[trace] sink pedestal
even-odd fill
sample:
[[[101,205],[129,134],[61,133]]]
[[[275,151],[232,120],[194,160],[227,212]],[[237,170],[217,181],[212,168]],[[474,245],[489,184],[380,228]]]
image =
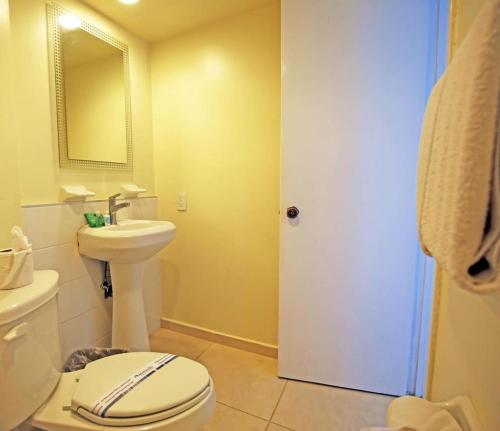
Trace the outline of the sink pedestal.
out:
[[[112,347],[125,348],[134,351],[149,351],[150,347],[144,306],[143,291],[143,278],[145,262],[161,250],[175,238],[176,226],[169,221],[135,220],[120,220],[118,224],[97,228],[90,228],[87,224],[78,231],[78,240],[79,250],[82,255],[103,261],[109,262],[112,275],[113,293]]]
[[[134,263],[126,263],[110,262],[111,273],[113,288],[113,310],[112,333],[112,348],[126,348],[132,351],[150,351],[150,347],[144,307],[143,288],[144,262]]]

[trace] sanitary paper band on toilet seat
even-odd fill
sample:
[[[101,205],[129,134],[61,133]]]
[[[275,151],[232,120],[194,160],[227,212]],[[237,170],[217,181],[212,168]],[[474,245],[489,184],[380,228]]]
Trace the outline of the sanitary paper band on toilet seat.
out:
[[[92,413],[102,417],[106,417],[108,409],[112,406],[143,381],[147,379],[173,360],[177,358],[177,355],[170,354],[166,354],[149,363],[119,384],[114,387],[113,389],[96,401],[92,409]]]

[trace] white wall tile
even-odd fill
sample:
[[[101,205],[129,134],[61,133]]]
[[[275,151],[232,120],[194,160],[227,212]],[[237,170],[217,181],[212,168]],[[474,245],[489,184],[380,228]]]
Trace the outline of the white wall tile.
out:
[[[33,253],[35,270],[50,269],[57,271],[59,274],[59,282],[64,283],[87,275],[87,268],[83,259],[79,253],[77,243],[73,241],[73,243],[64,244],[36,250]]]
[[[90,203],[77,203],[40,206],[24,207],[22,211],[23,221],[23,225],[25,232],[33,246],[36,249],[77,241],[77,233],[80,227],[86,223],[83,213],[101,211],[104,209],[104,203],[98,202]]]
[[[144,285],[144,303],[148,330],[150,334],[154,332],[161,327],[161,281],[159,278]]]
[[[111,334],[111,314],[102,308],[96,307],[72,319],[61,324],[62,343],[63,361],[75,350],[83,348],[96,347],[98,341]]]
[[[60,323],[65,322],[95,307],[99,307],[107,309],[108,307],[105,301],[112,303],[111,299],[105,300],[103,292],[99,285],[95,285],[89,275],[64,283],[60,283],[58,296],[59,316]]]
[[[158,255],[157,255],[145,261],[145,269],[144,280],[145,284],[151,281],[155,281],[161,278],[161,263],[160,259]]]
[[[158,203],[157,199],[138,199],[136,205],[131,208],[137,211],[137,217],[134,216],[133,218],[138,218],[150,220],[158,220],[158,207],[157,203]]]
[[[82,257],[83,264],[85,265],[87,274],[88,274],[94,286],[99,287],[99,289],[101,285],[103,280],[105,262],[85,257]]]
[[[60,283],[58,297],[59,322],[63,323],[76,317],[91,309],[93,306],[93,295],[89,294],[90,290],[89,285],[93,287],[88,277],[83,277],[78,279],[64,283]]]
[[[123,219],[135,219],[158,220],[158,213],[157,198],[139,198],[137,199],[125,199],[131,203],[131,206],[122,210],[118,211],[118,220]]]
[[[89,347],[92,340],[86,327],[87,325],[87,318],[85,314],[83,314],[75,318],[61,324],[60,329],[62,345],[62,352],[63,364],[70,354],[74,351],[82,348]]]
[[[110,348],[111,346],[111,334],[109,334],[104,337],[96,341],[94,347],[106,348]]]

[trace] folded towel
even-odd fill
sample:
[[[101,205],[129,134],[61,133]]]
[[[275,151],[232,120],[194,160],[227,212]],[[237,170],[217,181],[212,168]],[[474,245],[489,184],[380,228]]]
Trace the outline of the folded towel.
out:
[[[449,412],[445,410],[443,410],[434,414],[427,420],[423,426],[415,431],[463,431],[463,429]]]
[[[360,429],[363,431],[464,431],[463,429],[449,412],[443,409],[433,414],[421,425],[415,426],[416,425],[403,426],[396,428],[373,427]]]
[[[407,428],[409,427],[401,428],[396,428],[378,427],[371,427],[367,428],[363,428],[359,431],[417,431],[413,428]]]
[[[422,132],[418,175],[417,212],[420,241],[425,252],[434,257],[449,275],[470,291],[485,292],[500,288],[500,135],[499,131],[500,79],[500,0],[487,0],[449,66],[432,91],[426,111]]]

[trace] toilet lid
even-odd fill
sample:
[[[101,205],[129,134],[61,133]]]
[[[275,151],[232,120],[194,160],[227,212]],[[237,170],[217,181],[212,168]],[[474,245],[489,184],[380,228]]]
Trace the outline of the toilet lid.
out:
[[[210,393],[211,380],[207,370],[203,365],[189,359],[168,354],[148,352],[137,352],[110,356],[90,363],[83,371],[72,398],[72,410],[92,422],[105,425],[127,426],[148,423],[164,419],[180,413],[196,405]]]

